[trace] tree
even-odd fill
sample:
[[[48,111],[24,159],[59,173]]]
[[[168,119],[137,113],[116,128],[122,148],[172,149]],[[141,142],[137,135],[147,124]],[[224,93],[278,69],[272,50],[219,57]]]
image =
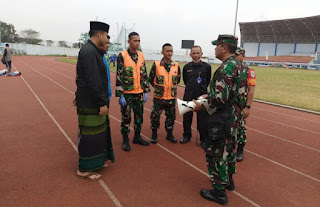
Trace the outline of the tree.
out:
[[[26,29],[28,30],[24,30],[20,31],[21,39],[21,41],[23,41],[27,43],[28,44],[38,44],[43,41],[40,38],[39,40],[40,34],[40,33],[32,29]]]
[[[66,42],[67,41],[59,41],[58,43],[59,47],[69,47]]]
[[[48,46],[52,46],[53,43],[55,43],[51,40],[46,40],[46,45]]]
[[[80,48],[80,43],[73,43],[72,46],[72,48]]]
[[[14,25],[5,23],[5,22],[0,21],[1,33],[1,42],[6,42],[13,43],[17,41],[18,39],[18,34],[16,34],[16,31]]]

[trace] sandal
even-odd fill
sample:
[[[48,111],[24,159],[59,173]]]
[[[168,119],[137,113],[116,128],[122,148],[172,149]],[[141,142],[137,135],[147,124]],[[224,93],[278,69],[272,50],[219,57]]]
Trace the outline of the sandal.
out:
[[[77,177],[83,179],[89,180],[93,180],[97,181],[101,179],[101,175],[97,173],[91,172],[87,174],[83,176],[84,175],[81,175],[77,174]],[[92,178],[90,177],[94,175],[96,176],[100,175],[100,176],[96,178]]]

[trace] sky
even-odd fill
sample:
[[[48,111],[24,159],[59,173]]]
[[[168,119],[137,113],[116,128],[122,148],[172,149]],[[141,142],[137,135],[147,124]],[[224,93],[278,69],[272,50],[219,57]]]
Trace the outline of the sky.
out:
[[[81,33],[89,31],[89,22],[97,20],[105,22],[110,25],[109,33],[111,37],[111,43],[117,36],[123,24],[139,33],[141,40],[141,46],[143,50],[161,50],[162,45],[167,42],[172,44],[175,51],[184,51],[181,47],[181,40],[195,40],[195,44],[200,45],[203,49],[205,55],[214,53],[214,48],[211,44],[211,41],[216,39],[219,34],[234,34],[234,29],[235,15],[237,0],[118,0],[57,0],[53,1],[41,0],[7,0],[1,2],[0,20],[9,24],[13,24],[18,32],[27,29],[33,29],[41,33],[40,39],[57,41],[78,42]],[[238,13],[237,22],[248,22],[296,18],[320,15],[320,0],[239,0]],[[240,36],[239,24],[237,23],[236,31],[236,35]]]

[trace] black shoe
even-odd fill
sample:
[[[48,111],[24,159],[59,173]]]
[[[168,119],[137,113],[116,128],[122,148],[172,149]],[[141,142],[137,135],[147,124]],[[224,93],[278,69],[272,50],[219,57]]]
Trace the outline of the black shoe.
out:
[[[243,154],[244,144],[240,143],[239,143],[237,148],[236,157],[237,162],[241,162],[243,160],[244,156]]]
[[[173,143],[177,143],[177,138],[176,140],[172,134],[172,131],[168,131],[167,134],[167,135],[166,139]]]
[[[229,183],[226,187],[226,189],[230,191],[234,191],[235,189],[234,181],[232,175],[233,174],[229,174]]]
[[[181,144],[184,144],[191,141],[189,140],[192,138],[189,138],[183,137],[180,141]]]
[[[130,147],[128,135],[123,135],[123,139],[122,148],[124,151],[130,151]]]
[[[157,130],[152,130],[152,134],[151,141],[152,144],[157,144]]]
[[[149,146],[150,143],[149,142],[142,139],[140,135],[140,133],[141,132],[137,131],[136,130],[135,135],[132,142],[134,144],[138,144],[144,146]]]
[[[219,191],[219,190],[214,189],[210,190],[202,189],[200,192],[201,196],[206,199],[212,201],[216,202],[222,205],[226,205],[228,202],[227,196],[225,191],[224,189]]]

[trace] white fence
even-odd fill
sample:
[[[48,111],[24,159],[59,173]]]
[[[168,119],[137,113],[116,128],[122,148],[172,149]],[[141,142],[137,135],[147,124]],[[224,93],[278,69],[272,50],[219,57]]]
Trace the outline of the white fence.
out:
[[[46,46],[36,45],[17,43],[9,43],[11,49],[12,48],[14,50],[15,54],[26,55],[60,55],[77,56],[79,52],[79,48],[56,47]],[[5,44],[2,44],[2,46],[5,46]]]

